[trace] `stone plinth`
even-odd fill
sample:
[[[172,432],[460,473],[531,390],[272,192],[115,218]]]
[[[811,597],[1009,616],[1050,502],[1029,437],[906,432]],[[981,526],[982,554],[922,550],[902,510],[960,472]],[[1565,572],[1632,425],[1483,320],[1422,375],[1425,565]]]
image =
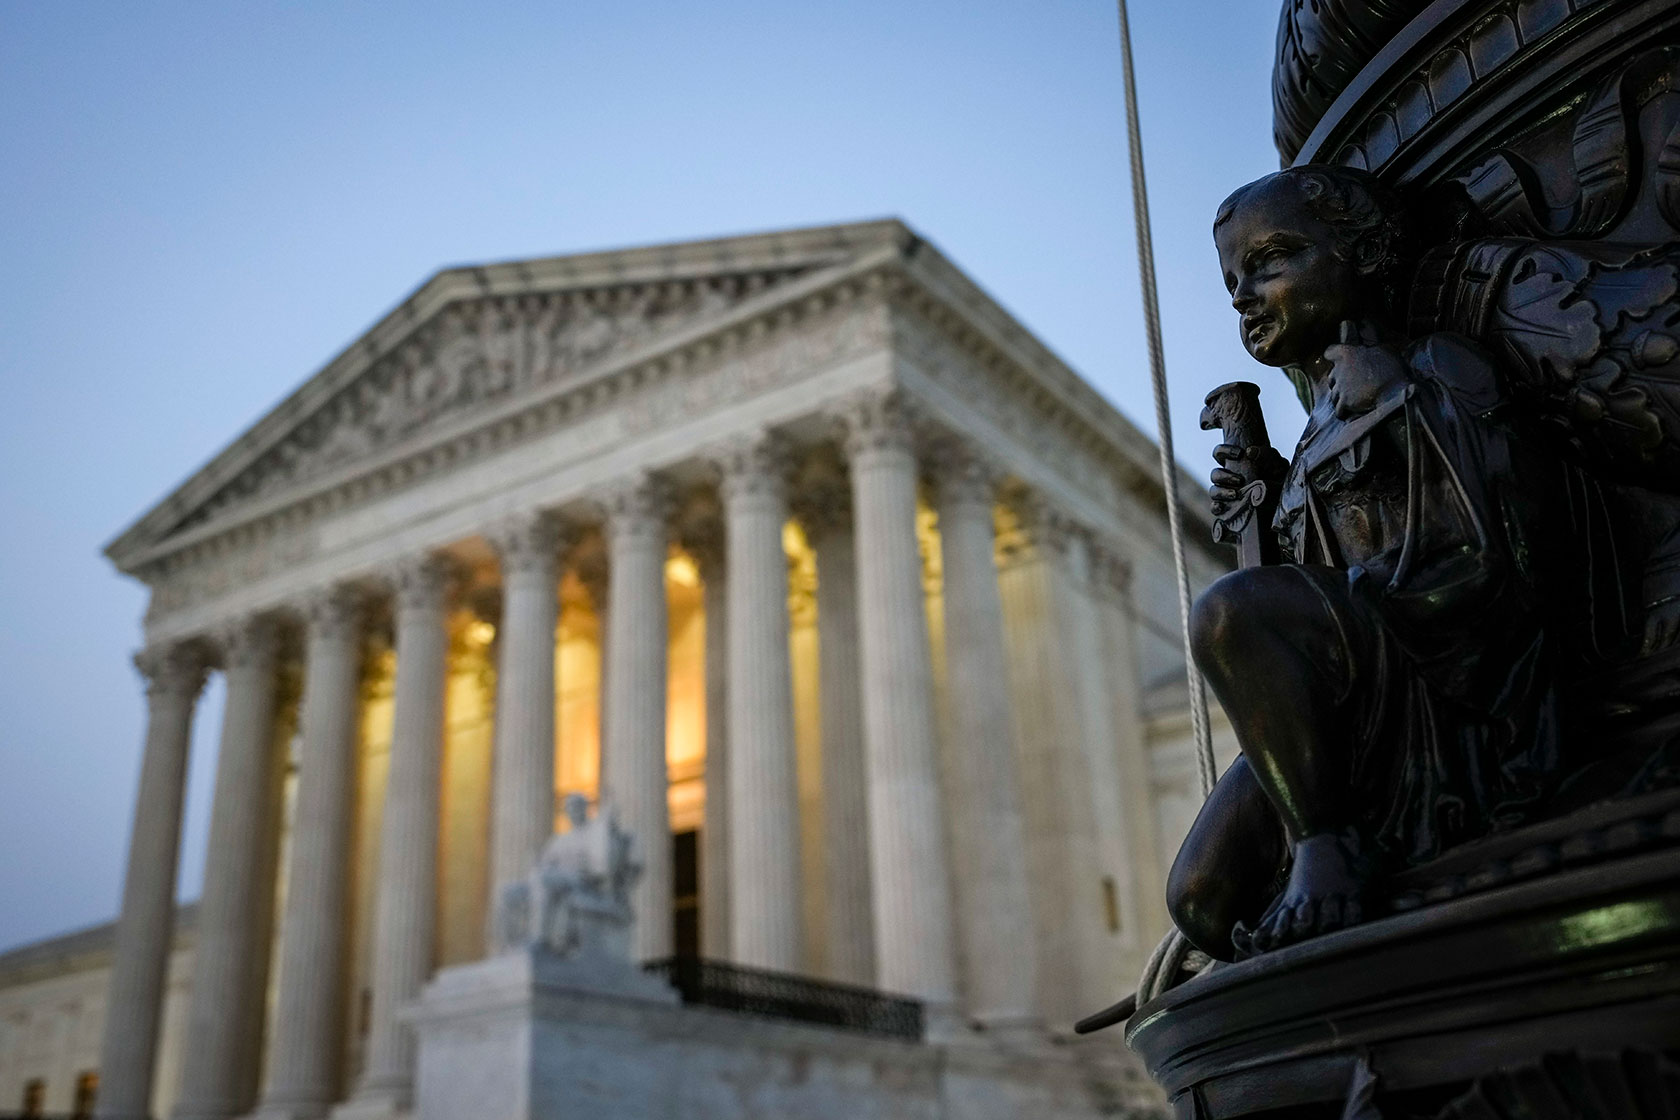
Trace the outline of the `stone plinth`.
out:
[[[616,1099],[657,1076],[629,1050],[614,1052],[611,1032],[603,1033],[600,1053],[593,1044],[574,1048],[565,1041],[583,1023],[604,1015],[634,1019],[638,1008],[676,1005],[677,992],[624,960],[607,953],[584,953],[564,958],[538,945],[440,971],[405,1018],[414,1026],[419,1048],[416,1088],[416,1120],[525,1120],[536,1117],[638,1115],[632,1112],[609,1113],[604,1102]]]
[[[739,1120],[743,1117],[812,1120],[1000,1120],[1028,1117],[1087,1119],[1166,1116],[1135,1063],[1108,1046],[1077,1045],[1015,1049],[973,1035],[950,1045],[877,1038],[855,1032],[680,1005],[673,989],[629,966],[600,956],[563,959],[536,948],[442,971],[407,1015],[419,1041],[416,1120],[541,1120],[670,1117],[685,1120]]]

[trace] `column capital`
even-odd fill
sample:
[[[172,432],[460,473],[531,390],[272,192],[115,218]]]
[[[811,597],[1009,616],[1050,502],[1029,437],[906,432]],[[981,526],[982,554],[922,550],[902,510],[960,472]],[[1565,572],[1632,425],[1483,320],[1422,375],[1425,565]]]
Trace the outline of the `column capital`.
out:
[[[560,520],[550,512],[532,510],[505,516],[484,534],[498,555],[504,575],[516,573],[538,573],[556,570],[563,536]]]
[[[455,557],[440,553],[423,553],[404,558],[390,565],[383,574],[400,610],[411,609],[445,609],[464,584],[465,574]]]
[[[708,492],[690,501],[679,514],[676,530],[678,541],[694,560],[703,580],[710,580],[722,574],[727,550],[725,528],[720,502]]]
[[[603,551],[594,550],[579,557],[573,567],[579,580],[587,591],[598,614],[606,609],[608,602],[610,571],[610,565]]]
[[[955,436],[945,436],[931,442],[929,449],[931,471],[940,502],[977,503],[990,508],[1003,472],[982,453],[967,442]]]
[[[346,585],[339,585],[314,592],[306,597],[300,607],[311,639],[328,639],[356,635],[363,621],[366,604],[366,597],[359,589]]]
[[[667,535],[667,521],[671,514],[673,505],[669,487],[660,478],[645,472],[640,472],[605,489],[599,498],[606,513],[606,528],[609,539],[640,539],[663,541]]]
[[[279,651],[279,630],[273,618],[262,614],[249,614],[224,623],[215,630],[212,639],[224,670],[240,668],[273,661]]]
[[[1065,561],[1071,558],[1079,541],[1088,534],[1087,529],[1071,515],[1045,496],[1034,492],[1027,495],[1015,505],[1020,530],[1034,549],[1049,558]]]
[[[844,401],[833,411],[842,431],[846,456],[853,460],[872,452],[898,450],[914,453],[919,413],[913,402],[900,390],[893,388],[861,390]]]
[[[1132,565],[1117,544],[1093,532],[1087,543],[1089,574],[1093,590],[1125,602],[1129,598],[1132,581]]]
[[[755,497],[785,497],[792,456],[785,440],[773,433],[762,431],[738,436],[724,442],[713,449],[709,457],[721,473],[720,493],[726,505]]]
[[[726,556],[727,551],[723,533],[718,531],[702,536],[688,537],[683,540],[684,547],[693,559],[703,582],[711,582],[725,574]]]
[[[804,528],[808,541],[814,544],[832,531],[848,526],[852,520],[852,499],[850,481],[847,477],[844,464],[836,454],[826,453],[811,456],[800,468],[795,484],[792,500],[793,512]]]
[[[503,589],[498,585],[476,585],[462,589],[463,606],[474,620],[497,625],[501,620],[503,611],[504,599]]]
[[[147,695],[152,698],[177,697],[191,700],[197,697],[205,684],[208,668],[203,651],[193,642],[179,641],[148,646],[134,654],[133,662],[145,681]]]

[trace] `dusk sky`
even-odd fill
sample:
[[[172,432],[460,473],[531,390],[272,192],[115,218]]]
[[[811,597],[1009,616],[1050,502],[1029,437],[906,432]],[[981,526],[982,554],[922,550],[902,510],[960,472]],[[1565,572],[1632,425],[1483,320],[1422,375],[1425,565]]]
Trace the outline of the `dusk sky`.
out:
[[[140,643],[145,590],[110,567],[101,548],[440,267],[898,215],[931,241],[1147,431],[1155,432],[1139,304],[1115,7],[1104,0],[607,3],[54,3],[0,0],[0,378],[8,395],[0,420],[0,874],[0,948],[114,917],[139,765],[144,703],[130,656]],[[1234,188],[1272,169],[1269,74],[1278,0],[1133,0],[1132,15],[1178,456],[1200,476],[1214,440],[1195,426],[1204,393],[1240,376],[1263,384],[1277,442],[1289,445],[1301,418],[1282,379],[1246,358],[1219,275],[1209,230],[1216,204]],[[214,677],[195,719],[180,886],[184,900],[200,890],[222,700]]]

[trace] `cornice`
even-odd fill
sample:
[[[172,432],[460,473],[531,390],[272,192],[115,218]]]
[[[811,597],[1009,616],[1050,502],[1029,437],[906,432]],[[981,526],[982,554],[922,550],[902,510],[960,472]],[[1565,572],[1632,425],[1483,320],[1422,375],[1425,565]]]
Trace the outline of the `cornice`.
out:
[[[1149,485],[1159,484],[1155,443],[980,287],[925,241],[907,256],[906,271],[920,281],[924,293],[911,304],[987,367],[1004,375],[1006,380],[1084,445],[1122,453],[1125,469]]]
[[[17,946],[0,953],[0,987],[11,987],[34,981],[72,975],[108,965],[114,947],[116,922],[112,921],[88,927],[50,938]],[[171,953],[196,945],[198,902],[176,903],[172,922]]]

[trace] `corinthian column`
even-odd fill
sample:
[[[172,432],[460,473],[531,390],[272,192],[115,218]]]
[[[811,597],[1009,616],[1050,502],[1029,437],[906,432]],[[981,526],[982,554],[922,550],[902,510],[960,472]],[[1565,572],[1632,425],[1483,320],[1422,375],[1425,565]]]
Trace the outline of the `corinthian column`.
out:
[[[939,769],[931,656],[916,530],[917,467],[904,406],[896,394],[881,393],[856,400],[845,414],[855,516],[865,741],[878,984],[884,989],[909,993],[935,1004],[949,1004],[955,994],[950,889]]]
[[[1089,992],[1113,983],[1122,962],[1117,944],[1103,925],[1103,870],[1094,799],[1103,782],[1090,765],[1084,694],[1086,644],[1079,635],[1091,611],[1078,593],[1078,565],[1082,562],[1081,529],[1040,496],[1031,496],[1017,507],[1022,547],[1009,558],[1001,572],[1026,842],[1037,935],[1039,1009],[1054,1029],[1066,1029],[1081,1013]]]
[[[264,1001],[262,960],[269,948],[270,899],[275,889],[267,846],[278,823],[275,817],[277,663],[275,630],[269,620],[253,616],[227,627],[218,640],[227,684],[203,890],[200,902],[180,1093],[173,1114],[176,1120],[220,1120],[244,1113],[253,1105]]]
[[[114,1120],[129,1120],[149,1114],[164,988],[171,945],[182,804],[194,706],[206,674],[197,650],[181,645],[143,650],[134,660],[147,685],[148,720],[120,914],[117,923],[100,1066],[102,1083],[97,1115]]]
[[[728,614],[728,705],[730,733],[730,861],[737,880],[732,895],[733,960],[744,965],[787,972],[798,970],[801,945],[798,811],[788,604],[788,569],[782,531],[788,516],[784,464],[777,445],[763,437],[742,441],[722,454],[724,500],[731,574]]]
[[[816,558],[819,691],[827,938],[827,973],[835,981],[868,986],[876,982],[869,852],[868,780],[864,749],[857,591],[857,564],[850,497],[844,476],[837,470],[805,481],[800,497],[800,515]]]
[[[396,661],[390,764],[380,838],[374,961],[366,1063],[354,1100],[339,1115],[403,1116],[412,1106],[415,1047],[411,1030],[397,1021],[396,1010],[415,997],[431,972],[437,885],[437,863],[448,646],[448,601],[455,566],[445,557],[429,555],[410,560],[394,570]]]
[[[666,725],[668,622],[664,574],[667,548],[666,501],[662,487],[645,478],[618,489],[608,498],[609,599],[602,781],[605,800],[616,807],[638,843],[645,869],[631,897],[636,919],[633,947],[638,960],[669,957],[672,950],[672,860],[666,760]]]
[[[501,560],[503,595],[494,738],[491,845],[491,911],[496,913],[504,888],[523,879],[553,831],[555,730],[555,634],[558,617],[558,552],[560,540],[557,524],[548,514],[532,513],[509,518],[491,537]]]
[[[258,1113],[264,1117],[312,1120],[325,1115],[338,1092],[343,990],[347,943],[345,934],[361,658],[361,612],[358,598],[343,588],[318,595],[307,604],[307,636],[300,753],[285,905],[282,917],[278,995],[266,1086]]]
[[[1026,1024],[1037,1019],[1033,928],[1020,793],[1014,747],[1005,630],[996,562],[992,478],[984,465],[964,447],[946,445],[939,467],[937,486],[944,586],[946,669],[950,703],[957,906],[964,961],[964,990],[969,1018],[989,1026]]]

